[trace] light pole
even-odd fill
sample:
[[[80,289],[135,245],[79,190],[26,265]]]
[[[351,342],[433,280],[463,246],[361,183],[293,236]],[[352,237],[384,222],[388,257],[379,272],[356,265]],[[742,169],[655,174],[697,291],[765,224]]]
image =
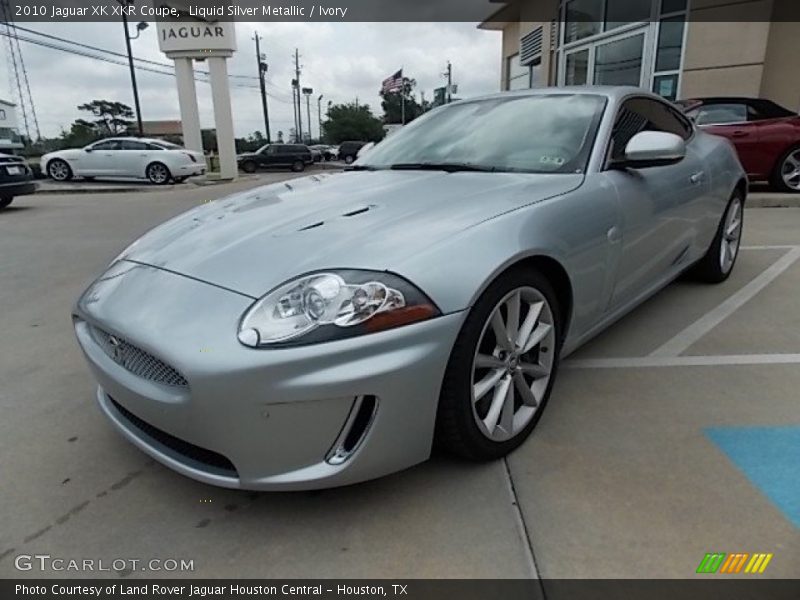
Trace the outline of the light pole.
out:
[[[309,142],[311,141],[312,133],[311,129],[312,129],[311,123],[310,108],[310,97],[313,93],[313,88],[302,88],[302,93],[306,96],[307,102],[308,131]]]
[[[255,33],[255,40],[257,60],[260,88],[262,103],[262,108],[265,126],[265,135],[267,143],[271,143],[271,139],[267,96],[265,84],[265,77],[268,70],[268,65],[265,60],[265,56],[260,51],[260,37],[258,33]]]
[[[122,20],[124,29],[129,67],[134,98],[138,132],[140,137],[144,136],[140,104],[132,52],[131,41],[138,38],[142,31],[148,27],[148,23],[144,22],[139,22],[136,27],[137,31],[135,36],[131,37],[128,29],[127,12],[127,7],[133,4],[133,0],[116,0],[122,7]]]
[[[322,143],[322,131],[321,110],[321,106],[322,100],[324,96],[321,94],[318,98],[317,100],[318,104],[318,117],[319,139],[320,137],[319,142]]]

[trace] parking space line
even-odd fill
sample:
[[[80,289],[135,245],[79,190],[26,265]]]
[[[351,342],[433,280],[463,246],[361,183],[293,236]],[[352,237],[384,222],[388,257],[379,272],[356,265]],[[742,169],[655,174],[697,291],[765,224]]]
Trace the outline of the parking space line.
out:
[[[723,302],[690,325],[655,350],[650,353],[649,357],[675,357],[681,354],[720,323],[750,300],[800,258],[800,247],[793,247],[759,275]]]
[[[610,358],[588,359],[571,359],[564,361],[563,368],[642,368],[665,367],[710,366],[800,364],[800,354],[782,354],[719,355],[697,356],[657,356]]]

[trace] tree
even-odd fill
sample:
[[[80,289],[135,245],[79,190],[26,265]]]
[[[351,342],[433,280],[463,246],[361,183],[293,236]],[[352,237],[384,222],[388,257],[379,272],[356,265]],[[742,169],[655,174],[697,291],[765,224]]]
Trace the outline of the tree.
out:
[[[91,113],[96,119],[90,122],[79,120],[83,123],[94,127],[104,135],[118,135],[125,132],[132,125],[132,121],[134,114],[131,108],[123,103],[104,100],[95,100],[78,106],[78,110]]]
[[[414,97],[413,91],[416,85],[416,80],[404,77],[402,89],[400,91],[388,93],[381,92],[382,103],[381,103],[384,114],[383,121],[387,124],[394,124],[409,123],[431,107],[427,101],[422,104],[418,103]],[[405,105],[403,108],[403,98],[405,98]],[[403,120],[403,112],[406,116]]]
[[[337,144],[348,140],[371,141],[376,142],[381,140],[385,134],[381,120],[374,116],[369,106],[355,103],[331,105],[328,114],[328,119],[322,124],[324,137],[327,143]]]

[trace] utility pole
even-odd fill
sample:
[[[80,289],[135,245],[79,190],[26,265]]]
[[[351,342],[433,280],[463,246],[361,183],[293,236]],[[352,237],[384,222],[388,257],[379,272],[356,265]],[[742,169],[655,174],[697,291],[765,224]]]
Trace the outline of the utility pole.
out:
[[[131,80],[134,98],[138,132],[139,137],[143,137],[143,127],[139,97],[131,44],[131,37],[128,28],[127,14],[126,10],[128,6],[132,4],[134,0],[116,0],[123,6],[122,15],[122,20],[124,28],[128,60]],[[148,26],[145,22],[143,28],[141,22],[137,27],[137,37],[142,30]]]
[[[320,144],[322,141],[322,130],[321,125],[322,127],[321,114],[321,103],[324,96],[322,94],[318,97],[317,101],[318,105],[318,120],[319,138]]]
[[[298,140],[298,111],[297,96],[299,92],[297,88],[297,80],[292,78],[292,93],[293,97],[292,99],[294,118],[294,141],[297,142]]]
[[[257,62],[261,96],[262,102],[262,108],[264,119],[265,131],[265,135],[267,143],[271,143],[271,138],[269,121],[268,104],[265,82],[265,78],[268,67],[264,57],[260,51],[260,35],[256,32],[254,37],[255,41]]]
[[[295,66],[297,97],[297,122],[298,126],[297,131],[297,142],[302,144],[303,135],[302,128],[301,91],[300,74],[299,51],[296,47],[295,56]]]
[[[302,88],[302,93],[306,96],[307,104],[308,129],[308,140],[310,143],[312,136],[311,114],[310,111],[310,97],[313,93],[313,88]]]

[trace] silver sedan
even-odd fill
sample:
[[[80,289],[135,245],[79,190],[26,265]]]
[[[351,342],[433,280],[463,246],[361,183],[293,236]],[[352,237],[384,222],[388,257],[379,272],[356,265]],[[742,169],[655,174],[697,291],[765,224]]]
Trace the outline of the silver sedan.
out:
[[[77,301],[73,318],[79,343],[98,382],[97,402],[115,428],[146,453],[184,475],[219,486],[265,490],[318,488],[355,483],[405,468],[428,459],[434,444],[471,460],[497,459],[522,444],[534,428],[554,388],[559,360],[683,273],[714,283],[727,279],[738,255],[747,180],[729,142],[701,132],[667,101],[635,88],[567,88],[507,93],[451,104],[424,115],[370,151],[345,172],[271,185],[200,206],[154,229],[123,252]]]

